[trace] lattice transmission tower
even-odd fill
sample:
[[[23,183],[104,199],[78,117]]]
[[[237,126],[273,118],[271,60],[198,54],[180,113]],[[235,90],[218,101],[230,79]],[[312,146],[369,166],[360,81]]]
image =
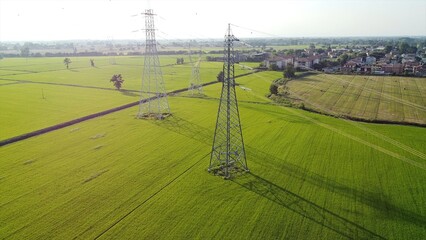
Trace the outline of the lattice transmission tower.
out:
[[[233,35],[229,23],[224,45],[224,59],[223,72],[224,74],[220,101],[217,118],[214,138],[208,171],[228,179],[239,173],[249,171],[247,164],[242,132],[239,115],[238,104],[235,89],[234,69],[235,57],[233,42],[239,40]]]
[[[162,119],[170,115],[170,110],[167,98],[165,87],[157,50],[157,44],[155,36],[154,17],[153,9],[147,9],[143,14],[145,17],[145,26],[146,38],[145,49],[144,66],[142,79],[141,98],[139,105],[139,110],[137,116],[139,118],[149,118]]]
[[[110,50],[109,55],[110,55],[109,59],[109,63],[112,65],[115,65],[116,63],[115,54],[117,54],[113,51],[115,51],[114,46],[114,42],[112,36],[109,40],[109,52]]]
[[[198,56],[198,60],[196,62],[192,62],[192,55],[190,45],[189,48],[189,55],[190,61],[192,65],[192,70],[190,80],[190,84],[188,90],[191,96],[199,95],[203,95],[202,82],[201,84],[200,75],[200,68],[202,52],[200,48],[200,52]]]

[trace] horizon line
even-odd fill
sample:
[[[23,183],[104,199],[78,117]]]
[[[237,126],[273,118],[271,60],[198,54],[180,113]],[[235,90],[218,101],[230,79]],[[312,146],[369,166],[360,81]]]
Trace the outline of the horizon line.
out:
[[[370,36],[355,35],[351,36],[303,36],[295,37],[285,36],[263,37],[239,37],[246,39],[326,39],[335,38],[339,39],[356,38],[364,38],[368,39],[375,38],[426,38],[426,35],[384,35]],[[75,39],[59,39],[51,40],[45,39],[43,40],[39,39],[23,40],[1,40],[0,38],[0,43],[17,42],[59,42],[80,41],[107,41],[111,42],[120,41],[137,41],[146,40],[143,38],[138,39],[128,38],[117,39],[97,38],[77,38]],[[159,39],[156,41],[161,42],[181,41],[200,40],[223,40],[223,38],[181,38],[177,39],[169,39],[165,40]]]

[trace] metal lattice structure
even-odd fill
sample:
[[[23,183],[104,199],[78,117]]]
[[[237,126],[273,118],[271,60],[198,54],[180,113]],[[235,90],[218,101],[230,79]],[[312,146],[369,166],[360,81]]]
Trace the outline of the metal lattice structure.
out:
[[[192,61],[191,50],[189,46],[189,55],[190,61],[192,64],[192,71],[190,79],[190,84],[188,90],[191,96],[199,95],[203,95],[202,82],[201,84],[200,76],[200,72],[199,72],[201,61],[201,53],[202,53],[201,49],[197,61],[193,63]]]
[[[139,105],[139,110],[137,116],[139,118],[149,118],[162,119],[170,114],[170,110],[168,102],[162,73],[157,50],[157,44],[155,36],[154,17],[153,9],[147,9],[143,15],[145,15],[146,38],[145,49],[144,66],[142,79],[141,98]]]
[[[239,115],[238,105],[235,88],[234,70],[235,56],[233,44],[234,41],[239,41],[231,32],[230,23],[225,38],[223,74],[224,74],[220,101],[211,155],[210,164],[208,171],[228,179],[239,173],[249,171],[247,164],[243,139]]]

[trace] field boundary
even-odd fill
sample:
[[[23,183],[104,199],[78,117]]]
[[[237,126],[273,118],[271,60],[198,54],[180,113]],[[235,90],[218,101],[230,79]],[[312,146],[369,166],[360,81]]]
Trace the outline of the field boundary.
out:
[[[6,145],[27,139],[33,137],[46,133],[70,126],[85,121],[98,117],[122,110],[138,105],[140,103],[144,103],[148,101],[157,98],[155,97],[149,97],[151,98],[146,98],[139,101],[134,102],[130,103],[120,106],[82,117],[69,121],[57,124],[52,126],[27,133],[7,139],[0,141],[0,147]],[[188,87],[183,89],[180,89],[169,92],[164,95],[159,97],[165,97],[165,96],[183,92],[188,91]],[[205,83],[201,85],[205,86],[210,85],[220,82],[216,81]]]
[[[314,107],[307,107],[305,104],[303,107],[299,107],[299,109],[305,110],[305,111],[332,117],[354,121],[367,123],[386,124],[390,124],[407,126],[426,127],[426,123],[415,122],[401,121],[390,120],[382,119],[370,119],[356,116],[352,116],[344,113],[339,113],[331,109],[326,109],[325,107],[314,104],[306,99],[303,99],[303,97],[290,89],[288,86],[288,91],[298,98],[292,98],[288,96],[280,96],[288,100],[292,103],[288,106],[290,107],[298,108],[293,105],[296,101],[300,101],[303,103],[308,103]],[[334,83],[323,92],[321,96],[330,89]],[[402,106],[407,105],[411,107],[416,107],[408,104],[401,103]],[[370,94],[375,92],[371,89],[367,91]],[[313,85],[312,87],[315,89],[319,89],[318,86]],[[296,79],[289,79],[288,82],[295,80]],[[351,82],[345,81],[346,83],[351,84]],[[355,84],[359,86],[361,84]],[[284,84],[285,86],[288,84]],[[365,88],[365,84],[363,87]],[[394,99],[389,100],[395,100]]]
[[[426,127],[426,124],[420,123],[411,122],[393,121],[389,120],[371,119],[372,120],[358,117],[350,116],[343,114],[337,114],[327,113],[307,107],[306,106],[303,108],[299,108],[301,109],[310,112],[322,115],[329,116],[337,118],[355,121],[360,122],[368,123],[387,124],[401,125],[408,126]]]
[[[119,111],[138,105],[138,104],[147,102],[147,101],[155,99],[157,97],[146,98],[135,102],[130,103],[117,107],[106,110],[92,114],[82,117],[69,121],[61,123],[48,127],[31,132],[27,133],[0,141],[0,147],[20,141],[33,137],[53,131],[57,130],[85,121],[102,116]],[[168,95],[172,95],[183,92],[188,91],[188,88],[185,88],[171,91],[160,97],[164,97]],[[237,78],[245,76],[259,72],[260,71],[254,71],[252,72],[243,74],[233,77]],[[211,85],[217,83],[221,83],[218,81],[213,81],[206,83],[202,84],[202,86],[206,86]],[[131,91],[136,91],[135,89]]]
[[[1,75],[0,77],[0,81],[15,81],[15,84],[22,83],[34,84],[51,85],[55,86],[74,87],[81,88],[96,89],[100,90],[117,91],[117,89],[113,88],[98,87],[94,86],[79,85],[75,84],[59,83],[46,82],[42,82],[27,80],[16,80],[5,78],[1,78]],[[135,90],[131,90],[121,89],[121,91],[130,92],[139,92],[141,91]],[[9,84],[0,84],[0,86],[11,85],[11,83],[7,83]]]

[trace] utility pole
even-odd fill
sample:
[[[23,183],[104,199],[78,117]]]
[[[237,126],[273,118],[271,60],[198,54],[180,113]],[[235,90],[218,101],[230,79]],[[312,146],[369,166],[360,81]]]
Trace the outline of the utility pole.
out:
[[[189,55],[190,61],[192,65],[192,70],[190,80],[190,84],[188,90],[191,96],[199,95],[203,95],[203,91],[201,82],[200,78],[200,74],[199,69],[200,71],[201,55],[202,53],[201,48],[199,54],[198,59],[194,64],[192,61],[192,56],[190,45],[189,46]]]
[[[153,9],[148,9],[141,15],[145,15],[146,38],[145,49],[144,66],[142,79],[141,98],[139,105],[139,110],[136,118],[155,119],[163,119],[171,114],[168,102],[160,64],[157,49],[157,44],[155,36],[154,17]]]
[[[224,61],[223,70],[224,76],[219,107],[218,112],[214,138],[208,171],[218,175],[222,176],[226,179],[230,179],[236,174],[249,171],[247,164],[242,132],[239,115],[238,104],[235,89],[234,69],[235,57],[233,42],[239,40],[233,35],[229,23],[227,34],[225,35],[224,50]]]

